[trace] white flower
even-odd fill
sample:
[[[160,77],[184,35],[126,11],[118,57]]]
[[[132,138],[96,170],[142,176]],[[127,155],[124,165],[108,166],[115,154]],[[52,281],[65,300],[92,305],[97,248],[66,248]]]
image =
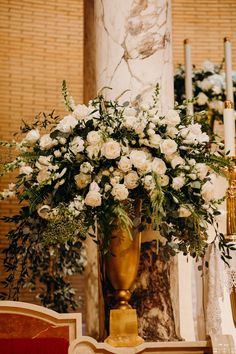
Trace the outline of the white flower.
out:
[[[39,144],[41,149],[43,150],[47,150],[51,148],[56,145],[58,144],[57,140],[51,138],[49,134],[47,134],[43,135],[40,139],[40,140]]]
[[[210,61],[209,60],[205,60],[202,65],[204,71],[207,72],[211,72],[213,73],[215,69],[215,68],[214,64]]]
[[[147,133],[150,137],[151,136],[155,135],[155,130],[151,128],[150,127],[147,131]]]
[[[66,138],[62,137],[60,137],[59,136],[58,141],[61,145],[65,145],[66,141],[67,141]]]
[[[196,172],[197,170],[197,175],[200,180],[203,180],[205,178],[209,171],[209,167],[204,163],[197,163],[195,166]]]
[[[90,189],[90,191],[94,191],[98,192],[100,190],[99,186],[96,182],[92,182],[90,185],[89,191]]]
[[[34,130],[30,130],[27,134],[24,139],[24,143],[25,142],[29,144],[33,144],[32,145],[38,141],[40,137],[40,135],[38,129],[32,129]]]
[[[214,199],[214,185],[210,182],[212,181],[208,181],[202,186],[201,195],[204,200],[204,201],[208,203],[209,202],[213,199]]]
[[[81,164],[80,168],[80,172],[87,174],[92,172],[93,171],[93,167],[89,162],[85,162]]]
[[[179,114],[176,110],[170,109],[165,116],[164,121],[164,123],[168,125],[169,126],[174,127],[178,124],[180,123],[180,118]]]
[[[134,129],[136,125],[137,121],[137,118],[134,116],[126,116],[124,117],[124,121],[123,125],[128,129]]]
[[[76,185],[79,189],[82,189],[86,187],[91,181],[91,176],[87,174],[83,173],[79,173],[79,174],[74,176],[75,181]]]
[[[164,187],[168,185],[169,183],[169,176],[167,175],[161,175],[160,178],[160,183],[162,187]]]
[[[102,138],[98,131],[93,131],[95,130],[88,132],[87,138],[86,138],[89,144],[92,145],[96,145],[101,143],[102,142]]]
[[[202,92],[200,92],[197,97],[197,103],[200,105],[205,105],[208,101],[208,96],[206,95]]]
[[[155,135],[150,136],[149,140],[150,144],[150,146],[158,148],[158,146],[159,148],[162,141],[162,139],[160,135],[159,134],[155,134]]]
[[[21,174],[24,174],[28,176],[32,174],[33,172],[33,170],[30,166],[26,165],[22,165],[19,170],[20,175]]]
[[[145,152],[141,150],[132,150],[129,156],[132,163],[137,169],[144,170],[147,168],[147,160]]]
[[[39,156],[39,157],[36,163],[35,164],[35,165],[39,170],[44,169],[53,169],[51,170],[55,169],[51,163],[52,157],[54,156],[50,155],[47,155],[49,156]]]
[[[166,171],[167,168],[165,163],[162,159],[158,158],[154,158],[152,162],[151,163],[151,167],[152,171],[158,174],[159,175],[164,175]]]
[[[175,138],[179,131],[176,127],[168,126],[166,131],[166,135],[173,139]]]
[[[76,155],[84,150],[84,141],[81,137],[77,136],[76,137],[75,136],[71,142],[70,141],[69,147],[70,151],[75,155]]]
[[[179,207],[178,211],[179,217],[188,217],[192,214],[189,208],[186,207],[182,205],[182,206]]]
[[[211,101],[209,104],[209,106],[210,108],[215,110],[216,111],[217,111],[222,114],[223,114],[224,107],[224,103],[222,101],[216,100],[215,101]]]
[[[108,159],[115,159],[120,156],[121,151],[121,147],[119,143],[116,141],[112,139],[107,142],[103,144],[102,150],[102,154]]]
[[[37,178],[36,178],[38,183],[42,183],[46,181],[49,181],[51,176],[51,174],[49,170],[45,168],[44,168],[40,170],[37,176]]]
[[[198,86],[204,91],[207,91],[211,89],[213,85],[210,79],[208,78],[206,78],[202,81],[197,81]]]
[[[60,158],[62,154],[60,150],[55,150],[54,152],[54,156],[58,158],[59,156]]]
[[[118,166],[121,171],[126,172],[130,171],[132,167],[132,164],[130,160],[127,156],[122,156],[118,164]]]
[[[88,155],[88,156],[91,160],[94,159],[98,158],[98,156],[100,152],[100,146],[98,145],[89,145],[88,147],[87,145],[86,151]]]
[[[102,197],[99,191],[92,190],[87,193],[87,194],[84,201],[86,205],[93,207],[96,207],[101,205],[102,203]]]
[[[67,115],[69,116],[65,116],[57,125],[55,129],[56,130],[58,130],[64,133],[70,133],[75,127],[78,123],[78,120],[72,115]]]
[[[171,165],[174,170],[177,166],[181,165],[184,165],[185,164],[185,160],[181,157],[179,156],[175,156],[171,161]]]
[[[126,175],[125,175],[124,179],[124,183],[127,188],[129,189],[133,189],[137,187],[139,182],[139,177],[136,171],[132,171],[130,172]]]
[[[112,190],[111,193],[114,197],[116,199],[120,201],[127,199],[129,192],[125,185],[124,184],[120,184],[118,183],[114,185]]]
[[[83,105],[79,104],[75,107],[75,108],[73,112],[73,116],[74,115],[76,119],[80,120],[84,119],[88,117],[90,113],[90,110],[86,105],[82,104]]]
[[[145,175],[147,176],[143,177],[142,181],[145,189],[149,191],[152,191],[155,187],[155,183],[152,176],[150,175]]]
[[[184,186],[185,182],[185,178],[182,176],[176,176],[178,177],[174,177],[172,181],[172,188],[176,190],[178,190],[182,188]]]
[[[126,107],[124,110],[123,114],[125,115],[123,116],[135,116],[136,114],[137,113],[135,108],[131,107]]]
[[[167,155],[167,156],[172,154],[176,152],[178,146],[176,142],[172,139],[167,139],[163,140],[160,146],[161,152],[166,155]]]

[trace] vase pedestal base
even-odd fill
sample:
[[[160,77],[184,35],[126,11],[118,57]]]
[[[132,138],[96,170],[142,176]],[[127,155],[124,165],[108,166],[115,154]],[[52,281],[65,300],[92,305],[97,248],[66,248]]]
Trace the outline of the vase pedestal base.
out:
[[[138,334],[138,330],[137,317],[136,310],[132,309],[125,309],[123,310],[119,309],[115,309],[110,311],[110,335],[105,339],[105,343],[107,343],[115,347],[132,347],[137,346],[143,343],[144,341]]]

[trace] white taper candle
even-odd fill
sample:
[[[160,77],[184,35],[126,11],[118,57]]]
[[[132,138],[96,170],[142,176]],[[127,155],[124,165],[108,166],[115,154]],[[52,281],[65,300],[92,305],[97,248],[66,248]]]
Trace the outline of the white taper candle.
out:
[[[224,135],[225,149],[225,153],[228,152],[230,153],[227,156],[235,157],[235,119],[234,115],[233,104],[232,102],[227,100],[225,103],[225,108],[223,113],[224,123]]]
[[[185,90],[186,100],[191,100],[193,99],[192,80],[192,71],[191,52],[191,46],[189,40],[190,39],[185,39],[184,42],[184,47],[185,67]],[[188,102],[187,107],[188,114],[193,114],[193,104]]]
[[[230,40],[226,37],[225,39],[224,37],[224,44],[225,62],[225,71],[226,89],[226,99],[234,103],[233,93],[232,76],[232,59],[231,44]]]

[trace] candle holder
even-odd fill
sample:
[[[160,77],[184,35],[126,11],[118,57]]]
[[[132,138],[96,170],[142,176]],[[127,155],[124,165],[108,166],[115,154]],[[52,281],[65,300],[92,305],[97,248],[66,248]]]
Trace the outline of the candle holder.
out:
[[[232,242],[236,242],[236,162],[235,164],[236,160],[233,156],[231,159],[233,163],[228,169],[227,175],[228,175],[229,186],[228,186],[226,194],[227,215],[227,231],[226,238],[227,240]]]

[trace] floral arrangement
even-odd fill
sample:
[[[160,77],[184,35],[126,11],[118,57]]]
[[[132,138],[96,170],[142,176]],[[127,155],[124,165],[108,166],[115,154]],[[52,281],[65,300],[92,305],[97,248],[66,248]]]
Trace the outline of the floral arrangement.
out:
[[[209,150],[209,137],[200,124],[194,121],[195,117],[186,116],[181,108],[171,109],[165,115],[159,114],[158,93],[158,86],[153,95],[153,102],[145,105],[126,103],[121,104],[118,100],[106,101],[102,93],[85,105],[76,105],[68,93],[65,83],[63,83],[63,92],[65,104],[70,114],[61,119],[53,114],[38,116],[32,124],[24,123],[21,130],[26,136],[19,142],[1,144],[8,146],[15,146],[19,152],[15,160],[5,165],[3,173],[16,169],[20,170],[15,183],[1,193],[3,199],[14,196],[25,203],[18,216],[5,220],[17,222],[17,228],[8,234],[11,247],[6,248],[5,268],[12,274],[15,270],[8,264],[24,264],[20,284],[29,286],[35,283],[33,267],[44,267],[37,256],[31,260],[30,265],[26,266],[28,254],[37,254],[38,249],[44,250],[48,261],[47,266],[55,259],[55,249],[60,249],[60,257],[53,265],[54,269],[59,268],[62,275],[65,263],[72,274],[82,267],[84,258],[81,252],[86,237],[92,237],[105,255],[108,251],[115,223],[129,230],[133,227],[143,231],[149,223],[161,233],[160,248],[164,259],[181,252],[198,258],[203,256],[208,245],[207,230],[209,223],[215,227],[216,238],[222,251],[222,259],[228,258],[230,246],[225,242],[223,235],[218,233],[215,218],[219,213],[216,206],[222,201],[214,199],[214,178],[227,163],[222,154],[223,145],[213,151]],[[142,200],[141,218],[133,220],[135,202]],[[6,285],[16,281],[15,272]],[[61,254],[69,256],[61,260]],[[21,252],[16,256],[17,246]],[[80,250],[76,255],[75,249]],[[13,262],[16,257],[18,262]]]
[[[198,69],[194,66],[193,69],[193,78],[192,76],[193,83],[194,109],[197,113],[203,110],[207,111],[210,121],[212,130],[213,130],[214,122],[216,121],[223,122],[223,116],[224,102],[226,98],[225,73],[223,69],[223,61],[221,65],[217,65],[207,60],[202,63],[202,68]],[[185,70],[183,65],[179,65],[175,73],[174,79],[175,95],[176,101],[179,103],[183,103],[185,99],[185,90],[184,86],[185,74]],[[232,76],[234,92],[234,100],[236,100],[236,71],[233,71]]]

